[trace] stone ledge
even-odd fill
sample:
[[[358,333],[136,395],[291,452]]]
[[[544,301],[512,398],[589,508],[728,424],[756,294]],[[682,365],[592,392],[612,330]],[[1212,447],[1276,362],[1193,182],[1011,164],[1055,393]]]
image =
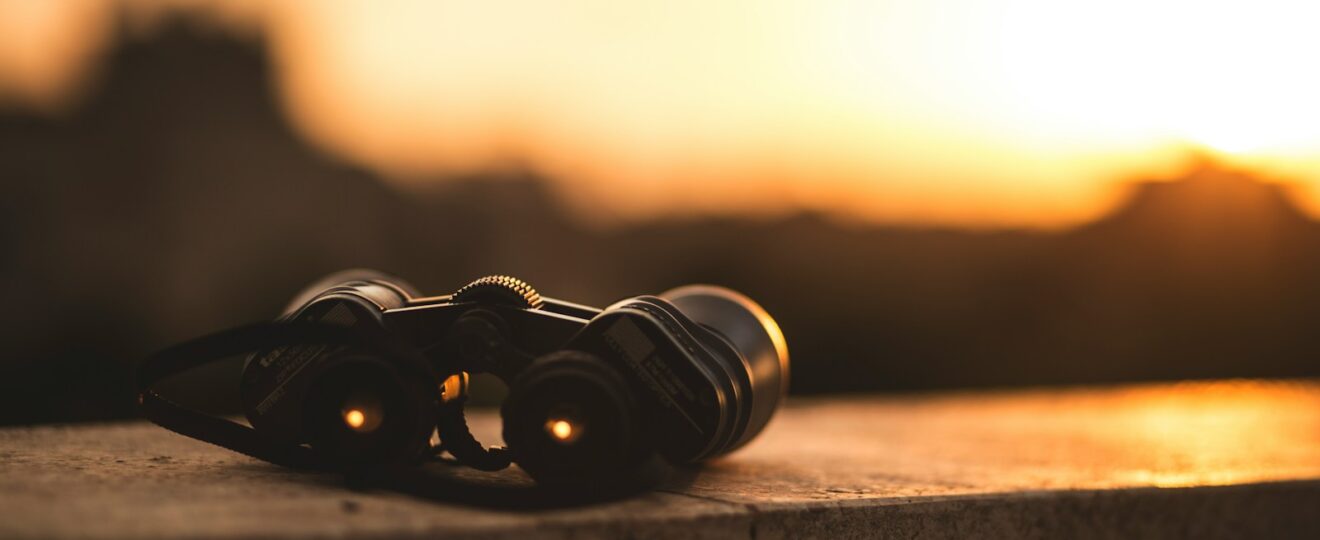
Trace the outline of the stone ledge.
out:
[[[508,510],[455,505],[388,492],[348,490],[337,477],[281,469],[137,422],[78,426],[46,426],[0,429],[0,537],[167,538],[389,538],[518,536],[523,538],[680,537],[1065,536],[1189,536],[1320,537],[1320,382],[1206,382],[1108,388],[797,400],[748,448],[696,471],[683,482],[623,501],[554,510]],[[477,412],[472,419],[479,436],[498,432],[498,417]],[[520,472],[511,469],[490,477],[492,481],[520,482]]]

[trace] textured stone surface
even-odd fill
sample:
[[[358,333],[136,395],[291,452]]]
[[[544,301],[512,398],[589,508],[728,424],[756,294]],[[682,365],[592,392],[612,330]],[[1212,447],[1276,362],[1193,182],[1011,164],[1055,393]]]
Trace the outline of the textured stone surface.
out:
[[[521,536],[526,537],[832,537],[986,535],[1002,536],[1149,535],[1320,537],[1320,382],[1214,382],[1108,388],[797,400],[749,447],[693,472],[658,491],[616,502],[553,510],[506,510],[456,505],[389,492],[349,490],[337,476],[285,470],[172,434],[145,423],[0,429],[0,537],[174,538],[319,537],[372,538]],[[479,435],[498,432],[498,418],[478,412],[472,420]],[[521,482],[520,471],[510,470],[491,476],[467,475],[496,482]]]

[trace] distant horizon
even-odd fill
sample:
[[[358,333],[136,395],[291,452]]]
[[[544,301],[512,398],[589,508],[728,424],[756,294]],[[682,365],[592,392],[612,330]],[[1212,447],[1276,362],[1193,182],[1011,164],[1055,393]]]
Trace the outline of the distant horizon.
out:
[[[419,185],[408,195],[376,172],[317,145],[289,122],[265,51],[246,42],[184,25],[111,49],[99,84],[87,88],[80,105],[54,117],[0,106],[0,186],[6,258],[0,268],[11,308],[5,312],[0,392],[7,396],[0,424],[119,418],[134,415],[133,362],[168,343],[280,313],[289,297],[322,275],[363,266],[405,277],[423,291],[442,294],[485,274],[516,275],[551,296],[603,307],[630,295],[660,292],[685,283],[715,283],[744,292],[775,315],[795,354],[793,392],[810,393],[1016,386],[1221,377],[1314,377],[1320,338],[1313,325],[1320,308],[1320,222],[1299,211],[1284,187],[1204,155],[1186,157],[1185,171],[1118,188],[1099,218],[1066,230],[970,228],[953,223],[850,221],[836,213],[751,214],[730,208],[633,216],[615,228],[590,227],[594,209],[561,204],[574,179],[528,164]],[[223,405],[218,384],[207,402]]]
[[[546,79],[526,65],[536,47],[511,45],[500,51],[467,48],[441,39],[454,23],[436,19],[435,38],[392,58],[417,72],[399,79],[371,67],[393,46],[380,25],[401,25],[399,39],[416,39],[417,25],[403,21],[423,6],[408,4],[375,11],[350,3],[305,18],[307,5],[195,0],[128,0],[118,3],[51,2],[55,7],[5,5],[9,38],[0,39],[0,106],[21,106],[59,115],[100,84],[99,62],[127,32],[151,34],[172,9],[198,13],[225,34],[263,49],[272,69],[270,85],[284,117],[311,146],[377,173],[405,191],[449,178],[495,171],[528,170],[551,180],[554,193],[581,220],[606,225],[685,215],[780,216],[803,212],[823,213],[845,222],[935,228],[1063,230],[1093,222],[1113,211],[1130,182],[1184,177],[1206,158],[1284,186],[1298,207],[1314,219],[1320,212],[1320,195],[1315,189],[1320,156],[1235,153],[1222,148],[1250,148],[1251,144],[1164,138],[1090,143],[1044,125],[960,125],[957,117],[940,118],[868,116],[869,99],[879,99],[884,107],[912,105],[902,96],[857,95],[883,89],[854,80],[837,89],[847,95],[819,95],[795,82],[801,74],[777,65],[741,69],[767,52],[754,47],[729,53],[735,69],[691,72],[694,52],[667,49],[667,32],[687,32],[693,23],[674,14],[667,30],[626,43],[654,48],[657,60],[682,74],[713,77],[704,83],[690,80],[651,96],[636,93],[662,75],[632,71],[607,62],[594,73]],[[542,31],[560,35],[519,17],[501,19],[477,12],[449,14],[458,19],[507,22],[535,41]],[[358,20],[380,51],[356,48],[351,34],[332,44],[325,33]],[[575,22],[595,32],[608,30],[594,13]],[[727,75],[733,86],[712,94],[702,89]],[[994,92],[992,85],[971,89],[974,102]],[[775,8],[786,16],[806,8],[785,3]],[[834,75],[816,73],[810,84],[825,84]],[[861,8],[835,3],[821,13]],[[885,13],[886,18],[923,17],[920,13]],[[559,55],[579,45],[548,45]],[[787,96],[797,96],[776,107],[762,107]],[[1026,132],[1055,141],[1020,139]],[[783,31],[768,18],[766,32]],[[607,91],[607,99],[593,99],[591,92]],[[757,87],[777,80],[784,88]],[[374,72],[376,80],[353,80]],[[911,77],[939,76],[913,71]]]

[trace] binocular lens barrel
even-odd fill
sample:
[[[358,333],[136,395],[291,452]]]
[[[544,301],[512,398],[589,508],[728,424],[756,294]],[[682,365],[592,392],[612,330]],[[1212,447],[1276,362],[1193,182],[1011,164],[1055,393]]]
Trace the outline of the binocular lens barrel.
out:
[[[658,296],[673,305],[695,322],[708,328],[727,340],[739,354],[742,366],[747,371],[750,387],[747,392],[751,414],[744,433],[735,435],[735,443],[724,451],[734,450],[757,435],[769,421],[788,389],[789,375],[789,358],[785,339],[778,325],[765,309],[746,296],[726,288],[708,285],[690,285],[669,290]]]

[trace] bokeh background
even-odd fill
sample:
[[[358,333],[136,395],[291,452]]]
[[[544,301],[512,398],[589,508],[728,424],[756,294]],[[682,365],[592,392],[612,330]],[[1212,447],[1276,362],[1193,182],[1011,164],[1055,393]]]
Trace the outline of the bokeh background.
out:
[[[546,295],[597,305],[694,281],[727,284],[756,298],[781,322],[793,353],[793,393],[892,391],[1226,377],[1312,377],[1320,375],[1320,223],[1320,194],[1320,73],[1310,67],[1320,40],[1305,2],[1062,2],[1009,0],[702,2],[364,1],[0,0],[0,377],[0,424],[132,417],[131,365],[153,349],[224,327],[273,317],[298,289],[324,274],[350,267],[381,268],[438,295],[491,272],[521,276]],[[219,400],[234,384],[215,375],[199,393]]]

